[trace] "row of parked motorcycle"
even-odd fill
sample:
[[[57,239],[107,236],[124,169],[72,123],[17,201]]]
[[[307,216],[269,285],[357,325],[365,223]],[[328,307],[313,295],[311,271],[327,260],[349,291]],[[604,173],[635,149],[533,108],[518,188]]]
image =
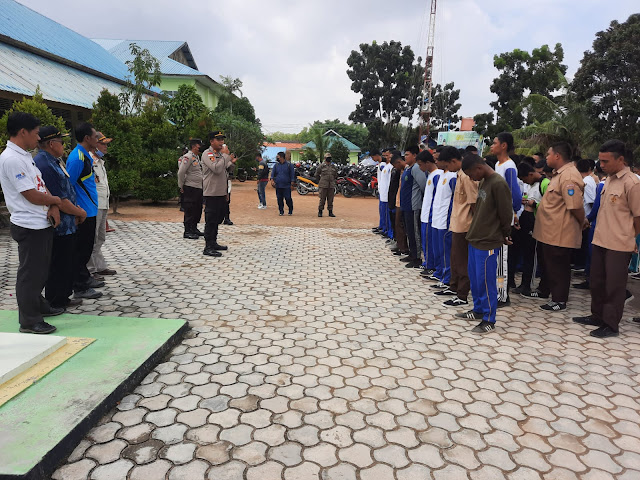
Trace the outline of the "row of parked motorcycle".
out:
[[[337,166],[338,170],[337,184],[335,188],[335,194],[341,194],[347,198],[360,195],[378,197],[377,166],[345,165],[347,166]],[[295,173],[297,180],[296,191],[301,195],[305,195],[318,192],[318,183],[319,179],[315,177],[315,172],[319,164],[297,164],[295,167]]]

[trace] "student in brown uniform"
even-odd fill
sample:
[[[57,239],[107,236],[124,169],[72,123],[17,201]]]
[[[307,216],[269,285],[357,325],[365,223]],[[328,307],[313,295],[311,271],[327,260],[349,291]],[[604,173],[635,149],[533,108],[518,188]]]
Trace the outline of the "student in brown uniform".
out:
[[[571,276],[571,263],[572,250],[580,248],[582,240],[582,231],[586,224],[583,202],[584,183],[580,174],[572,161],[571,148],[566,142],[559,142],[550,147],[547,154],[547,164],[555,171],[537,211],[533,236],[540,244],[544,265],[545,285],[548,285],[550,292],[539,292],[539,298],[544,298],[551,294],[551,300],[540,307],[545,310],[554,311],[564,310],[568,299]]]
[[[470,280],[468,274],[468,257],[469,245],[466,236],[472,221],[473,211],[478,196],[478,184],[461,170],[462,162],[461,153],[457,150],[453,154],[448,166],[449,171],[457,172],[457,179],[454,194],[451,218],[449,228],[452,233],[451,258],[451,275],[450,286],[442,292],[436,292],[435,295],[447,295],[446,291],[456,297],[443,302],[443,306],[458,307],[469,305],[467,299],[470,289]]]
[[[603,171],[608,175],[601,197],[596,226],[592,243],[592,254],[590,278],[591,300],[591,315],[583,317],[573,317],[574,322],[598,327],[589,334],[597,338],[618,337],[626,296],[626,288],[629,261],[636,247],[635,238],[640,232],[640,180],[624,163],[625,145],[621,140],[609,140],[601,146],[599,155],[600,165]]]

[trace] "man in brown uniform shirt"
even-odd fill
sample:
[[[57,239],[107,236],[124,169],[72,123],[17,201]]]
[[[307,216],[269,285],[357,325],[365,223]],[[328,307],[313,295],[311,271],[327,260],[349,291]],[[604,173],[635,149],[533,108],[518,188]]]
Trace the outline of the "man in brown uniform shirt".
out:
[[[225,137],[224,133],[219,131],[209,133],[209,138],[211,146],[203,152],[201,159],[203,178],[203,192],[205,207],[205,236],[206,244],[203,254],[208,256],[221,257],[220,251],[227,250],[227,246],[217,244],[218,226],[223,221],[227,210],[228,188],[228,176],[235,168],[235,159],[226,154],[221,153]]]
[[[461,170],[462,160],[460,152],[456,149],[455,156],[449,161],[448,170],[457,173],[457,177],[454,195],[450,224],[449,228],[452,233],[451,258],[451,278],[449,288],[444,291],[434,293],[443,295],[448,291],[455,292],[456,297],[443,302],[444,306],[458,307],[468,305],[467,299],[470,289],[470,280],[468,274],[468,257],[469,245],[466,236],[472,221],[473,211],[478,196],[478,184]]]
[[[584,183],[580,174],[571,159],[571,148],[566,142],[559,142],[549,148],[547,156],[547,164],[554,169],[554,174],[538,208],[533,236],[540,244],[544,265],[545,284],[549,286],[552,300],[540,307],[545,310],[556,311],[564,310],[568,299],[571,276],[571,261],[572,249],[580,248],[582,240],[582,231],[586,221],[583,204]],[[545,298],[549,292],[540,292],[540,297]]]
[[[625,303],[629,261],[636,247],[635,238],[640,232],[640,180],[624,162],[625,144],[618,140],[609,140],[601,146],[599,156],[601,168],[608,176],[602,193],[592,245],[592,258],[590,278],[590,284],[592,300],[591,305],[591,316],[573,318],[573,322],[599,327],[589,334],[598,338],[617,337]]]

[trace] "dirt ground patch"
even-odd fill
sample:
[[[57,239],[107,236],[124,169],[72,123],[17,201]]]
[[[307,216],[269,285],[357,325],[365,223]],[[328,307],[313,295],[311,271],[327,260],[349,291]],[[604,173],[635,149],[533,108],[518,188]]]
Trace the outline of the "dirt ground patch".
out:
[[[232,186],[231,203],[231,218],[233,222],[242,225],[286,226],[320,228],[370,228],[378,225],[378,200],[373,197],[361,197],[345,198],[341,195],[336,196],[334,203],[334,212],[337,218],[328,218],[326,208],[322,218],[317,218],[318,196],[310,194],[302,196],[293,190],[294,213],[291,217],[287,215],[280,217],[278,213],[275,191],[269,184],[266,194],[268,208],[264,210],[257,210],[258,200],[255,181],[239,182],[235,181]],[[117,214],[110,213],[109,218],[124,221],[158,221],[183,222],[183,213],[179,211],[177,199],[157,204],[132,200],[120,202]]]

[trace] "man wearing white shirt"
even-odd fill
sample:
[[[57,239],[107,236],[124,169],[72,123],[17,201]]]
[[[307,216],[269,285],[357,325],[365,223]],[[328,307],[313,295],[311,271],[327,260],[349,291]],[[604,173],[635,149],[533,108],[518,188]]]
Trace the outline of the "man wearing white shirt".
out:
[[[394,168],[390,163],[390,156],[386,155],[383,162],[378,165],[378,180],[379,204],[382,227],[383,227],[382,231],[388,238],[393,238],[393,229],[389,218],[388,199],[391,172]]]
[[[434,274],[438,265],[438,259],[435,258],[433,232],[432,223],[433,201],[440,177],[444,173],[442,169],[437,168],[434,157],[430,154],[430,159],[427,155],[427,179],[421,212],[421,231],[422,247],[424,259],[422,275],[427,277]]]
[[[8,117],[7,128],[10,139],[7,143],[7,147],[0,155],[0,182],[8,209],[11,215],[11,236],[18,244],[19,265],[16,282],[16,292],[19,314],[20,331],[24,333],[46,334],[54,332],[57,328],[45,322],[43,317],[57,315],[64,312],[63,308],[52,308],[41,294],[48,277],[54,231],[60,222],[60,213],[58,207],[61,203],[61,199],[48,193],[40,172],[28,151],[33,149],[38,145],[40,121],[31,114],[20,112],[14,112]]]

